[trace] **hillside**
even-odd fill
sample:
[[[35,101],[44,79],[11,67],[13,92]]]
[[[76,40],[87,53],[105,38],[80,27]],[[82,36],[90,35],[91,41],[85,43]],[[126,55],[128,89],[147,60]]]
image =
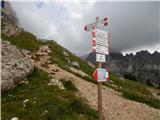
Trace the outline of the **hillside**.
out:
[[[26,99],[33,101],[35,95],[38,94],[41,96],[45,95],[50,96],[49,98],[45,97],[40,99],[46,99],[45,101],[51,101],[47,99],[51,99],[52,99],[52,95],[49,95],[51,90],[55,94],[52,90],[57,89],[61,91],[60,93],[56,95],[57,99],[63,95],[63,91],[62,87],[63,84],[66,92],[65,84],[69,84],[69,89],[72,83],[66,83],[54,81],[53,82],[53,86],[46,86],[49,82],[48,75],[51,81],[52,79],[57,80],[66,80],[72,81],[78,90],[78,95],[79,94],[87,99],[87,101],[81,103],[84,104],[88,103],[96,109],[96,99],[97,99],[96,95],[96,91],[92,92],[98,88],[92,83],[95,83],[91,76],[93,69],[85,62],[79,58],[75,56],[70,52],[57,44],[56,42],[52,41],[43,42],[38,40],[31,34],[27,32],[24,32],[14,37],[8,37],[2,34],[2,39],[8,40],[22,50],[26,57],[31,58],[34,62],[37,67],[35,70],[36,72],[38,68],[44,71],[36,74],[41,74],[45,71],[46,76],[39,78],[41,75],[36,76],[34,72],[28,78],[29,83],[24,82],[15,89],[10,91],[2,97],[2,119],[4,115],[5,116],[12,117],[17,115],[27,120],[29,116],[22,114],[26,111],[18,111],[17,110],[19,107],[15,104],[19,104],[23,108],[21,105],[23,105],[23,101]],[[126,98],[144,103],[148,105],[156,108],[160,108],[159,104],[159,100],[154,97],[147,89],[146,86],[140,84],[132,81],[124,80],[120,80],[117,76],[110,74],[110,81],[103,84],[108,87],[106,87],[104,93],[108,94],[109,91],[112,98],[108,100],[109,96],[106,96],[104,99],[109,102],[110,101],[114,102],[112,99],[113,96],[117,96],[118,98],[122,99],[121,95]],[[83,116],[88,116],[87,120],[91,118],[96,120],[97,114],[95,111],[92,113],[94,116],[87,115],[94,110],[90,110],[90,108],[87,108],[88,112]],[[32,109],[43,109],[44,105],[40,100],[39,106],[33,106],[34,104],[30,102],[30,106],[27,110],[33,107]],[[66,58],[72,61],[78,61],[80,67],[70,64],[66,62]],[[158,111],[149,111],[155,114],[154,119],[158,118]],[[147,106],[142,105],[142,108],[151,109]],[[119,92],[117,93],[113,90],[106,88],[109,87]],[[71,92],[73,96],[77,94],[77,92]],[[116,105],[118,105],[119,100],[116,101],[116,103],[111,103]],[[47,92],[41,92],[39,93],[37,89]],[[94,98],[87,94],[87,90]],[[91,83],[85,82],[84,79],[88,81],[93,82]],[[42,81],[45,79],[44,83],[40,83],[41,79]],[[125,116],[118,112],[121,116],[120,118]],[[36,116],[34,115],[29,117],[33,118]],[[66,93],[67,96],[69,95],[65,92],[62,100]],[[127,100],[129,103],[133,104],[132,102]],[[19,113],[17,114],[13,111],[17,111]],[[37,78],[37,82],[33,80]],[[58,85],[59,89],[54,85]],[[108,107],[108,103],[106,103],[106,107]],[[111,109],[113,109],[115,107],[111,106]],[[47,46],[49,47],[39,47],[42,46]],[[84,107],[81,112],[84,112]],[[33,86],[38,85],[37,88]],[[73,72],[76,76],[72,75]],[[13,107],[13,105],[14,104],[17,106]],[[78,72],[82,70],[84,72]],[[85,85],[89,85],[86,88]],[[122,101],[126,101],[124,98]],[[71,104],[70,102],[65,104]],[[20,40],[23,41],[24,42],[20,42]],[[51,110],[50,112],[55,112]],[[40,113],[35,113],[36,115]],[[60,117],[56,119],[61,119]],[[139,105],[141,104],[135,103]],[[74,119],[78,118],[75,117]],[[34,76],[34,78],[31,77]],[[70,88],[73,89],[73,87]],[[35,88],[35,93],[34,91]],[[63,108],[66,109],[68,108]],[[69,113],[64,113],[67,114]]]
[[[88,63],[72,53],[68,50],[58,44],[53,40],[42,40],[37,38],[33,34],[26,31],[20,28],[20,30],[14,34],[8,36],[8,32],[1,33],[2,41],[7,41],[11,43],[18,50],[23,54],[25,58],[30,60],[34,65],[34,69],[31,74],[17,82],[15,87],[11,89],[6,92],[2,93],[1,105],[2,111],[1,120],[9,120],[12,118],[18,118],[18,120],[65,120],[98,120],[97,103],[97,88],[96,81],[92,79],[92,74],[94,70]],[[159,98],[157,98],[149,91],[147,86],[141,84],[136,82],[124,79],[123,80],[114,74],[110,73],[110,81],[103,83],[103,99],[104,115],[107,120],[136,120],[140,119],[151,120],[159,120],[159,115],[160,109]],[[7,53],[8,56],[13,53],[9,52],[11,53]],[[4,18],[1,22],[6,21]],[[11,29],[15,29],[13,26]],[[12,56],[10,59],[12,60]],[[14,66],[15,68],[18,66]]]

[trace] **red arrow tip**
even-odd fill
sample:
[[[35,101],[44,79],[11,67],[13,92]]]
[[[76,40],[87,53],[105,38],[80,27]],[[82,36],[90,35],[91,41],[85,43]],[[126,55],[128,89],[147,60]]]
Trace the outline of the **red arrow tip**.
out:
[[[87,26],[86,27],[85,25],[84,30],[87,31]]]
[[[105,21],[109,18],[105,17],[104,20]]]

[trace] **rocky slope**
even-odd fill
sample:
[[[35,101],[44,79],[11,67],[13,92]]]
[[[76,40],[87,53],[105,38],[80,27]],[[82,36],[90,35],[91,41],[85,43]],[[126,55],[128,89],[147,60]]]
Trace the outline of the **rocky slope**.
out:
[[[7,91],[10,89],[14,88],[16,85],[16,84],[25,79],[33,71],[34,67],[33,63],[28,59],[27,59],[21,51],[21,50],[16,47],[17,46],[12,45],[7,41],[4,40],[6,39],[2,39],[1,46],[1,53],[2,57],[1,62],[2,62],[1,66],[2,70],[1,75],[1,88],[2,92]],[[18,20],[14,11],[13,11],[9,2],[5,2],[5,5],[2,7],[1,12],[1,33],[6,35],[7,36],[14,36],[18,35],[21,31],[22,30],[19,26]]]
[[[12,45],[7,41],[2,41],[1,44],[1,53],[2,57],[1,62],[2,62],[1,67],[2,71],[1,72],[1,88],[2,92],[3,92],[15,87],[17,83],[18,83],[23,80],[33,71],[34,67],[33,63],[22,54],[21,50],[18,50],[16,46]]]
[[[107,66],[109,64],[110,69],[112,72],[133,80],[141,82],[145,84],[151,85],[156,87],[160,86],[160,52],[159,54],[156,50],[153,54],[151,54],[147,51],[139,51],[141,52],[137,52],[136,55],[130,54],[126,54],[128,55],[124,56],[120,53],[110,53],[112,54],[108,57],[106,57],[106,61]],[[87,60],[95,64],[95,56],[92,52],[87,58]]]

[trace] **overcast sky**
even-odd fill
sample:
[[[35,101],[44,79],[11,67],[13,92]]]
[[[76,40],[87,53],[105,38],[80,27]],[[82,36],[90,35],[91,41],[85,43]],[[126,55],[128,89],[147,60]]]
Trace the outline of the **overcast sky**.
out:
[[[148,50],[153,53],[156,50],[160,52],[160,2],[101,2],[92,1],[86,2],[55,2],[51,0],[47,0],[47,2],[43,2],[38,0],[30,2],[25,1],[21,2],[12,1],[11,4],[18,17],[21,26],[26,30],[31,32],[39,38],[46,39],[51,39],[57,41],[58,43],[72,51],[74,53],[81,55],[89,52],[92,48],[92,39],[91,32],[87,32],[83,29],[85,25],[95,22],[95,17],[98,16],[102,19],[105,17],[108,17],[108,26],[103,29],[109,32],[111,36],[111,45],[112,51],[120,51],[124,53],[129,52],[135,52],[141,50]]]

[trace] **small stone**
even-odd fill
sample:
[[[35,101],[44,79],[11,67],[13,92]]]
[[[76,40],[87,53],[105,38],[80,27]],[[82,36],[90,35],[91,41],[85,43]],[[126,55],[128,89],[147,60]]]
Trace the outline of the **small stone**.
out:
[[[65,51],[63,51],[63,55],[67,57],[70,55]]]
[[[25,81],[25,84],[28,84],[29,82],[30,81]]]
[[[19,120],[19,118],[18,117],[15,117],[11,118],[11,120]]]
[[[74,61],[75,62],[71,62],[71,65],[75,67],[80,68],[80,66],[78,62]]]
[[[62,82],[58,80],[53,79],[49,81],[51,82],[48,83],[48,85],[56,85],[61,89],[63,89],[61,90],[65,89],[63,85],[62,86]]]
[[[29,101],[29,99],[26,99],[22,102],[25,103]]]

